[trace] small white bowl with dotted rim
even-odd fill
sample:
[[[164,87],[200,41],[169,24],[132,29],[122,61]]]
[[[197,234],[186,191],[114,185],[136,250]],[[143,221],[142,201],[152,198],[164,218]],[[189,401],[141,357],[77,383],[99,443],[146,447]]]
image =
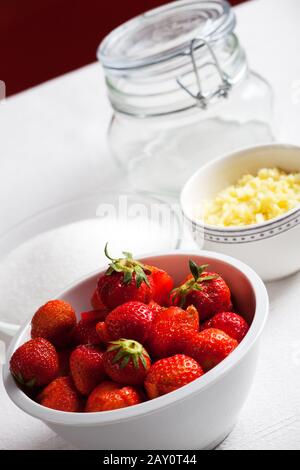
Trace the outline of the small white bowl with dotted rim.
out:
[[[202,248],[236,257],[251,266],[261,277],[265,281],[277,280],[292,274],[300,270],[300,252],[299,248],[300,232],[300,205],[278,217],[263,223],[241,227],[222,227],[214,226],[204,223],[200,215],[205,201],[213,199],[222,190],[235,183],[246,173],[255,174],[261,169],[277,167],[286,171],[300,173],[300,147],[283,144],[271,144],[246,149],[217,158],[210,163],[200,168],[186,183],[181,192],[181,208],[195,240]]]

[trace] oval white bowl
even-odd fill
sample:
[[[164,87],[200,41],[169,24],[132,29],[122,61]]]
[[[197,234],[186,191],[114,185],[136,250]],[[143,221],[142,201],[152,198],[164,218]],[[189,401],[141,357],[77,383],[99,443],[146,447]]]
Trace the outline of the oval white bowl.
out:
[[[207,224],[201,220],[201,210],[205,201],[213,199],[219,191],[237,182],[240,177],[247,173],[255,174],[259,169],[264,168],[280,167],[288,172],[300,172],[300,147],[282,144],[269,144],[271,145],[258,146],[220,157],[199,169],[187,182],[181,191],[181,208],[197,243],[206,249],[227,254],[235,257],[250,265],[265,281],[280,279],[296,272],[300,269],[300,253],[298,246],[300,235],[300,206],[276,218],[260,224],[238,227],[220,227]]]
[[[12,342],[7,353],[7,362],[3,369],[3,378],[6,391],[13,402],[28,414],[41,420],[62,437],[79,448],[88,449],[206,449],[214,447],[223,440],[232,429],[249,392],[255,371],[260,337],[268,315],[268,297],[264,284],[253,270],[239,261],[226,256],[209,252],[191,253],[177,251],[150,256],[141,260],[148,264],[152,264],[167,270],[173,276],[176,283],[181,282],[188,273],[188,261],[191,257],[198,264],[208,263],[211,269],[219,272],[230,285],[236,307],[251,323],[251,327],[246,337],[232,354],[216,367],[199,379],[171,393],[138,405],[118,410],[98,413],[69,413],[57,411],[41,406],[29,398],[18,388],[9,371],[9,359],[15,350],[30,337],[30,322],[23,326]],[[99,272],[87,277],[58,296],[72,303],[79,317],[80,312],[89,308],[89,298],[95,287]]]

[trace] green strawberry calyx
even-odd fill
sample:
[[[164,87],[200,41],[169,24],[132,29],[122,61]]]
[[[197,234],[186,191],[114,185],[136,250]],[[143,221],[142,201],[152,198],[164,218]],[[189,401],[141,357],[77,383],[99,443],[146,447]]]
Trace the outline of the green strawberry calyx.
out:
[[[34,378],[31,379],[26,382],[23,377],[21,373],[22,372],[11,372],[16,381],[21,385],[27,387],[27,388],[31,388],[35,386],[36,382],[36,379]]]
[[[115,351],[116,353],[113,359],[113,364],[120,363],[120,368],[123,369],[132,361],[135,369],[139,368],[140,361],[141,363],[146,370],[147,365],[145,357],[149,357],[147,352],[140,343],[136,341],[122,338],[118,340],[110,342],[108,347],[107,352]]]
[[[194,290],[198,291],[202,291],[202,286],[200,285],[204,282],[210,281],[214,279],[218,278],[218,275],[205,275],[205,271],[206,271],[209,265],[207,264],[201,265],[197,265],[193,260],[189,260],[189,265],[191,273],[193,277],[189,279],[182,285],[172,290],[171,295],[171,300],[180,299],[180,306],[183,307],[185,303],[186,296],[192,291]]]
[[[147,275],[151,273],[142,263],[138,261],[133,259],[133,255],[129,252],[123,252],[124,258],[119,258],[115,259],[111,257],[108,253],[108,242],[105,246],[104,252],[107,258],[111,261],[107,270],[105,274],[108,276],[116,272],[123,273],[123,284],[129,284],[133,278],[133,274],[135,274],[135,280],[137,288],[139,288],[143,282],[150,288],[149,280]]]

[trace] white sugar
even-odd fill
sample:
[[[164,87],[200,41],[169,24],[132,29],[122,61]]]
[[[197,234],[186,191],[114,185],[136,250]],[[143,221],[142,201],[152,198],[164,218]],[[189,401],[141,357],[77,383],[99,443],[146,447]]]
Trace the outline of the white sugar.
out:
[[[109,241],[109,250],[113,256],[119,256],[122,250],[131,251],[136,255],[171,248],[170,232],[163,229],[158,223],[154,223],[145,217],[140,218],[130,221],[111,219],[91,219],[67,225],[41,234],[22,244],[5,257],[0,264],[0,320],[12,323],[20,323],[32,315],[41,304],[54,297],[62,290],[82,276],[103,267],[107,262],[103,252],[105,243]]]

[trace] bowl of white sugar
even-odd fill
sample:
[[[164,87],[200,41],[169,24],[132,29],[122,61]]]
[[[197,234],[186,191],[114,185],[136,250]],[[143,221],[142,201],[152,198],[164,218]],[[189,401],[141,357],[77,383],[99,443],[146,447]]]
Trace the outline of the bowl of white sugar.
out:
[[[38,307],[51,298],[55,298],[57,294],[75,281],[98,269],[105,263],[104,245],[108,242],[110,251],[118,256],[124,251],[133,251],[135,256],[148,253],[178,248],[180,236],[179,216],[174,207],[156,197],[129,193],[123,194],[104,192],[99,194],[51,208],[30,218],[14,227],[0,237],[0,331],[12,336],[23,322],[33,314]]]

